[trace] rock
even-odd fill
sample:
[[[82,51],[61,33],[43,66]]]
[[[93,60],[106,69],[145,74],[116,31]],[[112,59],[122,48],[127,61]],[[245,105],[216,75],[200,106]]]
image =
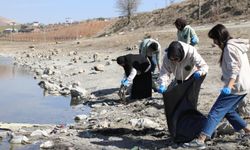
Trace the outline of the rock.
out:
[[[112,61],[107,61],[105,65],[107,65],[108,66],[112,64]]]
[[[53,148],[54,146],[54,142],[52,141],[47,141],[43,143],[40,145],[40,148],[49,149],[49,148]]]
[[[62,42],[57,41],[54,43],[58,44],[62,44]]]
[[[41,76],[43,74],[43,70],[41,69],[35,69],[35,72],[37,76]]]
[[[43,88],[49,92],[50,93],[59,93],[60,89],[60,87],[58,85],[50,83],[46,81],[41,81],[37,84],[42,88]]]
[[[104,71],[105,66],[101,64],[97,64],[99,65],[94,66],[94,70],[97,71]]]
[[[35,130],[37,131],[33,131],[30,135],[31,136],[43,136],[48,137],[49,136],[47,132],[42,130]]]
[[[66,87],[63,88],[58,92],[62,95],[69,95],[70,93],[70,89]]]
[[[0,140],[2,138],[6,138],[9,133],[9,131],[4,131],[2,132],[1,130],[0,135]]]
[[[100,114],[102,116],[108,112],[105,108],[104,110],[101,111]]]
[[[70,53],[69,51],[69,56],[76,55],[77,55],[77,51],[71,51]]]
[[[74,81],[72,84],[72,87],[75,88],[80,86],[82,84],[78,81]]]
[[[75,116],[75,118],[73,119],[78,120],[84,120],[88,118],[88,116],[84,114],[79,115]]]
[[[220,134],[234,134],[234,132],[235,132],[233,128],[228,121],[223,121],[225,122],[221,122],[218,126],[217,129],[217,133]]]
[[[71,98],[83,99],[86,98],[87,94],[87,91],[86,90],[79,87],[74,87],[76,88],[72,88],[70,91],[71,94]]]
[[[17,144],[25,144],[29,143],[29,139],[25,136],[19,135],[18,136],[13,133],[11,135],[10,143]]]
[[[157,123],[156,123],[153,121],[147,118],[143,118],[139,119],[132,119],[128,122],[134,127],[143,128],[155,128],[153,129],[158,128],[161,126]]]
[[[110,126],[110,122],[106,120],[104,121],[99,123],[99,125],[103,128],[109,128]]]
[[[94,53],[93,56],[93,60],[95,63],[98,59],[99,54],[98,53]]]
[[[54,74],[53,73],[52,69],[48,68],[45,68],[43,72],[43,74],[50,75]]]
[[[122,141],[123,139],[119,137],[109,137],[108,140],[111,141]]]

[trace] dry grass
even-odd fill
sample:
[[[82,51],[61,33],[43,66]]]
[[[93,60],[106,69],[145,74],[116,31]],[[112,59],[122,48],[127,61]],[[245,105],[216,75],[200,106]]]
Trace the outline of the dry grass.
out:
[[[65,25],[59,25],[51,27],[46,28],[42,31],[33,32],[29,33],[14,33],[1,38],[2,40],[21,41],[57,41],[70,40],[74,40],[83,37],[92,37],[96,35],[100,32],[102,31],[112,23],[112,21],[106,21],[94,20],[92,21],[88,21],[77,24]]]

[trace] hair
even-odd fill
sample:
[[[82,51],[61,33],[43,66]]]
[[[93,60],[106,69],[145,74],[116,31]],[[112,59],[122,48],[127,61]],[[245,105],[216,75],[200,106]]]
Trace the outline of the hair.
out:
[[[153,49],[153,51],[156,51],[158,48],[158,44],[154,42],[152,43],[147,47]]]
[[[165,50],[167,53],[168,60],[169,59],[172,57],[179,58],[180,60],[181,61],[184,57],[184,51],[183,47],[180,42],[176,41],[174,41],[170,43],[169,47]]]
[[[175,22],[174,23],[176,27],[181,27],[179,28],[177,29],[183,30],[186,25],[187,25],[187,21],[183,18],[177,18]]]
[[[232,39],[232,38],[229,33],[227,29],[224,25],[220,24],[218,24],[215,26],[209,31],[208,36],[210,38],[217,41],[218,43],[218,45],[222,51],[219,62],[221,66],[222,63],[222,61],[224,50],[224,49],[226,46],[228,40],[231,39]]]

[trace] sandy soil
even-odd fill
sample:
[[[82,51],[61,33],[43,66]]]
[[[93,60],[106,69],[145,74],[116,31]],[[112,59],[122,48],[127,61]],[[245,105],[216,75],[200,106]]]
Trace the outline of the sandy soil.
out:
[[[158,39],[164,50],[170,42],[176,39],[176,29],[170,26],[153,29],[142,29],[135,31],[124,33],[120,33],[105,37],[88,39],[81,39],[77,41],[70,41],[58,43],[30,43],[10,42],[0,41],[0,53],[5,56],[11,56],[15,58],[15,64],[29,69],[34,73],[34,77],[38,80],[45,80],[55,85],[65,88],[71,88],[75,85],[82,89],[86,89],[87,93],[82,101],[77,103],[88,104],[92,109],[91,114],[77,123],[71,125],[63,126],[54,125],[45,127],[49,135],[36,137],[31,136],[32,132],[38,129],[44,129],[39,126],[25,127],[23,125],[16,125],[15,128],[5,127],[10,129],[16,134],[26,135],[29,139],[29,143],[51,141],[54,143],[51,149],[151,149],[184,149],[172,143],[167,128],[163,107],[162,96],[157,93],[153,93],[153,99],[149,100],[145,99],[131,102],[126,105],[121,103],[117,94],[123,73],[122,68],[118,66],[114,60],[119,56],[130,53],[138,53],[138,49],[135,48],[143,37],[145,33],[150,33],[153,37]],[[209,72],[203,84],[200,92],[198,109],[202,112],[206,114],[217,97],[222,86],[220,79],[220,69],[218,63],[220,52],[218,48],[213,46],[211,41],[207,36],[207,32],[214,25],[196,27],[200,42],[198,50],[210,67]],[[220,134],[212,141],[208,141],[209,149],[240,149],[249,149],[250,142],[237,140],[238,134]],[[249,38],[250,32],[250,25],[244,22],[239,22],[228,25],[233,37]],[[139,120],[147,120],[149,124],[135,124]],[[52,73],[44,75],[44,70],[49,67]],[[96,71],[94,66],[99,66],[101,71]],[[92,58],[94,54],[97,54],[97,59]],[[129,48],[133,50],[126,50]]]

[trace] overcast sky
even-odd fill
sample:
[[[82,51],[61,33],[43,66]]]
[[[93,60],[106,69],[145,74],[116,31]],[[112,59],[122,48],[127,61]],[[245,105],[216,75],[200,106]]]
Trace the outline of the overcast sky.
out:
[[[94,18],[105,17],[103,18],[110,17],[116,17],[120,15],[116,7],[116,0],[1,0],[0,11],[0,16],[10,19],[12,19],[19,23],[25,23],[37,21],[41,23],[49,24],[50,23],[65,22],[67,17],[74,21],[79,21]],[[153,9],[163,8],[168,5],[170,0],[141,0],[141,3],[138,9],[138,12],[152,11]],[[174,0],[178,2],[182,0]]]

